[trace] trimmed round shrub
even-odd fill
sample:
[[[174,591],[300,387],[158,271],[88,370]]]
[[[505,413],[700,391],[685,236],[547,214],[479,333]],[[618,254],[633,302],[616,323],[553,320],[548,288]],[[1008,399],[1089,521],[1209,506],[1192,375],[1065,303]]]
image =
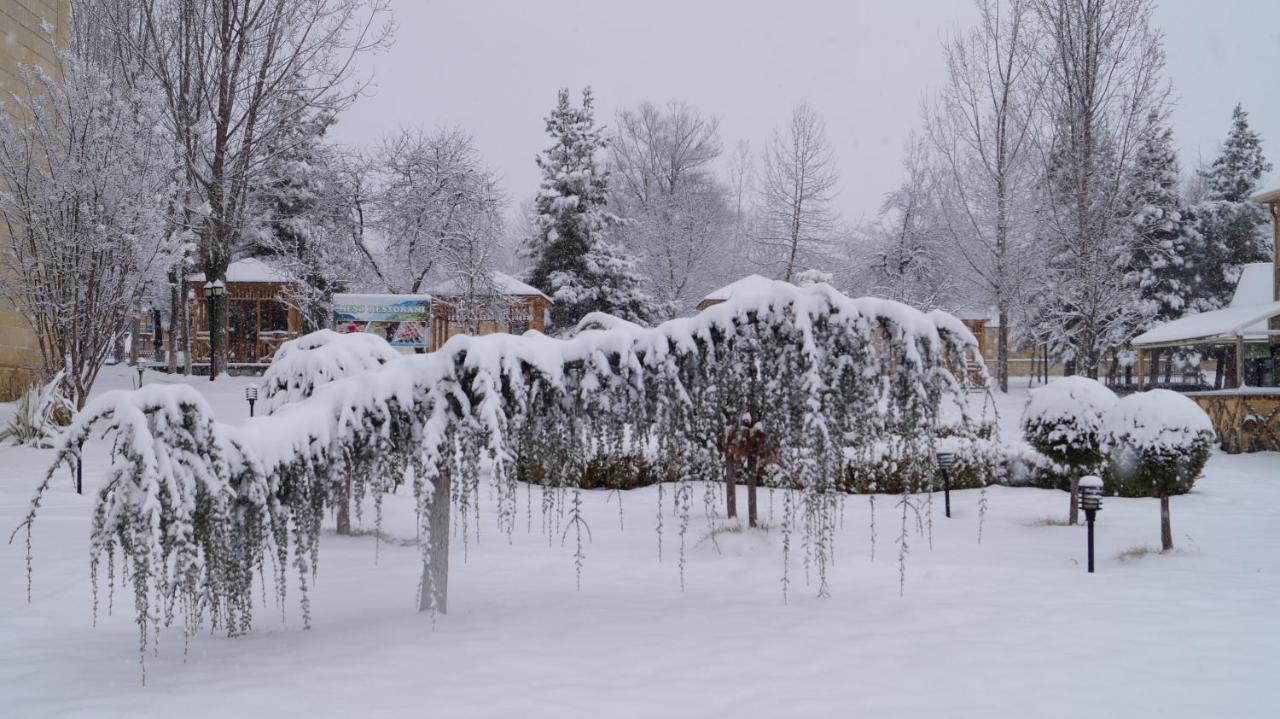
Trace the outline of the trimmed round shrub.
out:
[[[1116,395],[1098,381],[1081,376],[1057,378],[1045,386],[1030,392],[1022,417],[1022,424],[1025,440],[1038,451],[1055,462],[1080,470],[1097,466],[1105,458],[1101,438],[1104,416],[1117,402]]]
[[[1190,492],[1208,460],[1215,438],[1215,432],[1210,417],[1192,400],[1171,390],[1156,389],[1127,396],[1118,402],[1105,417],[1104,444],[1110,455],[1108,489],[1126,497],[1159,497],[1162,505],[1162,547],[1166,550],[1172,549],[1168,497]]]

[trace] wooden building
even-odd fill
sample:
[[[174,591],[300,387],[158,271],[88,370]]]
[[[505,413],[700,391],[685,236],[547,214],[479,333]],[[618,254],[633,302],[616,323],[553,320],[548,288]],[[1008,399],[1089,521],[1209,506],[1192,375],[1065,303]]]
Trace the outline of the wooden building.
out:
[[[195,297],[191,309],[192,335],[192,360],[195,365],[208,365],[210,358],[210,346],[206,299],[209,292],[224,289],[227,295],[228,318],[227,337],[229,367],[253,368],[268,365],[280,344],[302,335],[302,318],[300,312],[285,299],[299,287],[288,276],[255,258],[247,258],[232,263],[227,269],[225,289],[207,282],[203,273],[188,276],[188,286]]]
[[[696,306],[696,310],[700,312],[711,306],[727,301],[739,292],[748,294],[761,289],[767,289],[774,281],[757,274],[751,274],[706,295]]]
[[[545,294],[530,285],[496,270],[493,274],[493,284],[499,294],[495,297],[486,297],[477,303],[476,334],[488,334],[498,332],[520,334],[532,329],[543,333],[549,322],[552,302]],[[432,299],[432,350],[438,349],[452,336],[466,333],[468,323],[463,316],[466,297],[470,294],[457,280],[450,280],[430,288]]]
[[[1197,371],[1199,388],[1187,392],[1211,417],[1223,449],[1229,452],[1268,450],[1280,451],[1280,189],[1251,197],[1252,201],[1268,205],[1276,225],[1276,255],[1271,263],[1256,263],[1245,267],[1230,305],[1220,310],[1189,315],[1153,328],[1133,339],[1138,355],[1139,380],[1144,387],[1158,386],[1168,374],[1149,370],[1162,359],[1167,363],[1176,357],[1191,355],[1213,357],[1213,380]]]

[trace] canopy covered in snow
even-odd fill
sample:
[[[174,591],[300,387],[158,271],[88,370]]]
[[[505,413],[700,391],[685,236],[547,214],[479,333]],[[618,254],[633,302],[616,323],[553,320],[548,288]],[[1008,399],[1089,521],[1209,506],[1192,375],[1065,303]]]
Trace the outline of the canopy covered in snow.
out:
[[[1208,341],[1216,339],[1234,339],[1241,336],[1247,339],[1259,339],[1265,337],[1266,321],[1275,316],[1280,316],[1280,302],[1270,302],[1265,304],[1236,307],[1234,306],[1219,310],[1195,314],[1160,325],[1136,337],[1133,341],[1134,345],[1143,346],[1178,343],[1190,343]]]
[[[757,274],[751,274],[706,295],[698,304],[728,301],[736,296],[744,296],[767,291],[772,287],[774,281]]]
[[[550,301],[549,297],[538,289],[507,274],[497,271],[493,271],[493,284],[505,295],[510,296],[541,297]],[[430,291],[433,295],[445,297],[461,295],[465,293],[461,282],[456,279],[450,279],[433,286]]]
[[[245,258],[231,263],[227,268],[226,279],[227,283],[270,283],[291,282],[295,279],[285,272],[272,266],[257,258]],[[188,280],[192,282],[206,282],[205,273],[196,273],[188,276]]]

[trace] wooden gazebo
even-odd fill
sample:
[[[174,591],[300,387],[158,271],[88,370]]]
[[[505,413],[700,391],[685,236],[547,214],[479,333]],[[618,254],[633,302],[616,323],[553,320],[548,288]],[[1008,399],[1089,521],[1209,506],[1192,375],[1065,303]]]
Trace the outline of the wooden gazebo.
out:
[[[246,258],[233,263],[228,267],[225,286],[228,312],[227,343],[229,366],[252,368],[268,365],[279,345],[302,334],[302,316],[286,299],[299,289],[296,282],[285,274],[256,258]],[[188,276],[188,285],[194,296],[191,312],[192,334],[192,360],[195,365],[208,365],[210,357],[209,327],[205,297],[213,287],[201,273]]]
[[[1245,266],[1230,305],[1224,309],[1194,314],[1156,326],[1132,340],[1137,353],[1140,388],[1161,385],[1160,373],[1152,366],[1163,357],[1166,364],[1165,378],[1170,376],[1169,363],[1176,358],[1197,355],[1211,357],[1214,364],[1212,381],[1198,368],[1179,380],[1180,388],[1207,412],[1214,424],[1223,448],[1228,452],[1280,450],[1280,224],[1276,229],[1276,260]],[[1251,197],[1251,201],[1268,205],[1273,217],[1280,223],[1280,189]]]
[[[486,298],[488,307],[483,311],[478,323],[478,335],[498,332],[520,334],[531,329],[543,332],[547,326],[552,300],[539,290],[507,274],[494,271],[492,287],[499,293],[496,297]],[[467,294],[460,282],[449,280],[429,288],[433,299],[431,350],[439,349],[451,336],[467,332],[458,310]]]

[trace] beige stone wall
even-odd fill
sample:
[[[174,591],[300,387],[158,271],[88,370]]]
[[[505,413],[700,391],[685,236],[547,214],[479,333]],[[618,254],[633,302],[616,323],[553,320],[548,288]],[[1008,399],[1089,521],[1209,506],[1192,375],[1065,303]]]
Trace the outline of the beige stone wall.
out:
[[[69,0],[0,0],[0,97],[6,97],[19,88],[18,69],[20,64],[50,63],[53,59],[53,52],[48,33],[41,27],[46,23],[53,28],[54,34],[64,43],[69,35]],[[0,402],[13,399],[35,380],[39,357],[36,339],[28,324],[7,302],[0,301]],[[8,236],[0,222],[0,243],[8,243]]]

